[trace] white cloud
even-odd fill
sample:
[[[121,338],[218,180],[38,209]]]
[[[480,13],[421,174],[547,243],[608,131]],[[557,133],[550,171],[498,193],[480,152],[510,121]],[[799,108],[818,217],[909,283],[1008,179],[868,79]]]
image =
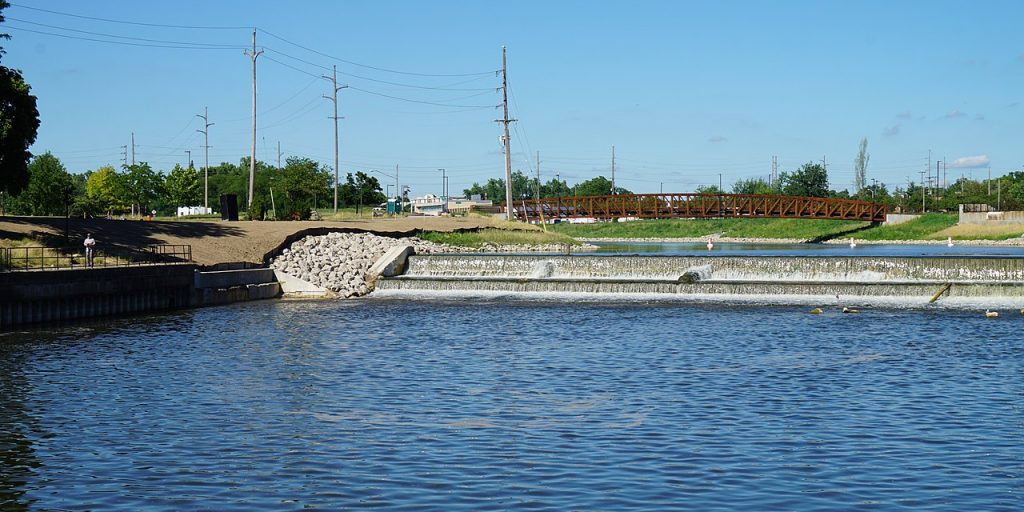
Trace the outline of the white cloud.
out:
[[[985,120],[985,115],[983,114],[976,114],[975,118],[973,118],[977,121],[981,121]]]
[[[883,136],[890,137],[898,135],[900,132],[901,124],[897,124],[890,127],[885,128],[883,131]]]
[[[725,137],[716,135],[716,136],[709,137],[708,142],[715,144],[726,142],[729,140]]]
[[[958,158],[947,164],[948,168],[976,168],[985,167],[990,164],[990,159],[985,155],[979,155],[975,156],[970,156]]]
[[[946,118],[949,119],[957,118],[965,116],[966,114],[958,109],[954,109],[945,115]]]
[[[912,114],[911,111],[907,110],[908,111],[904,111],[897,114],[896,117],[902,119],[908,119],[912,118]]]

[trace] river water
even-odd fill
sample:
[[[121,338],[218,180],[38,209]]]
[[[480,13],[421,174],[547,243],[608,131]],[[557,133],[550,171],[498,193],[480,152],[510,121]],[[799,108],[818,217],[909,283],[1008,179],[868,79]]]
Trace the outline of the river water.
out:
[[[848,316],[832,310],[810,316],[804,307],[657,303],[605,300],[590,302],[513,301],[499,297],[439,300],[268,301],[0,335],[0,510],[347,510],[365,508],[389,510],[1007,510],[1024,509],[1024,318],[1015,312],[990,321],[974,310],[879,309]]]

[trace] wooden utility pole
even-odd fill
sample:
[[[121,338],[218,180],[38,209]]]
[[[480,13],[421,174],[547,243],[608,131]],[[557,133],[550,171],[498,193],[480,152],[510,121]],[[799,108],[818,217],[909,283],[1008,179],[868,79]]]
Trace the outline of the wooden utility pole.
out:
[[[252,51],[245,50],[245,54],[251,58],[252,66],[252,132],[248,194],[247,208],[252,204],[254,193],[254,186],[256,161],[257,99],[257,71],[256,62],[258,57],[263,53],[262,49],[256,51],[256,30],[254,27],[252,39]]]
[[[510,144],[509,123],[516,121],[515,119],[510,119],[508,109],[508,96],[506,48],[502,46],[502,82],[503,110],[504,114],[503,119],[495,121],[503,123],[504,131],[502,138],[502,142],[504,147],[505,165],[506,199],[506,217],[509,221],[513,220],[512,210],[513,206]]]
[[[339,172],[339,133],[338,122],[339,118],[338,113],[337,94],[339,90],[349,87],[346,85],[338,86],[336,76],[336,64],[332,68],[332,76],[321,75],[324,78],[331,81],[332,85],[332,96],[322,96],[326,99],[332,101],[335,115],[328,117],[334,120],[334,153],[335,157],[334,162],[335,177],[334,184],[334,202],[333,207],[335,215],[338,211],[338,194]]]
[[[209,148],[208,139],[208,128],[214,124],[208,121],[208,107],[204,107],[204,114],[198,114],[195,116],[202,118],[204,122],[204,129],[196,130],[204,135],[205,165],[204,166],[204,213],[209,213],[205,210],[209,208],[208,199],[208,181],[209,161],[208,152]]]
[[[539,150],[536,153],[536,175],[537,179],[536,194],[536,199],[540,199],[541,182],[540,169],[540,163]]]
[[[612,145],[611,150],[611,187],[610,194],[615,194],[615,147],[616,146]]]

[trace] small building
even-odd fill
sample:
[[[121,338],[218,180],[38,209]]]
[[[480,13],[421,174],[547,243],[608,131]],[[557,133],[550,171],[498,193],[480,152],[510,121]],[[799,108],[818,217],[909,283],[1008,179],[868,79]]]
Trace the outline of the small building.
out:
[[[479,195],[475,195],[469,198],[461,197],[451,197],[445,198],[432,194],[428,194],[419,198],[412,199],[412,209],[413,213],[424,215],[441,215],[444,210],[451,214],[464,214],[475,208],[491,207],[493,205],[492,201],[483,199]]]

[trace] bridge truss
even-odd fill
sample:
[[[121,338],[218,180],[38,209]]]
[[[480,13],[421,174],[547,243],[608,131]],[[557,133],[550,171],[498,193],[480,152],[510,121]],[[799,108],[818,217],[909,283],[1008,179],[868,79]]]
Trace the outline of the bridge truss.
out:
[[[609,220],[618,218],[659,219],[682,218],[774,218],[825,219],[882,222],[886,221],[886,205],[859,200],[832,198],[739,194],[718,194],[674,193],[670,194],[635,194],[527,199],[515,201],[513,206],[516,218],[525,221],[534,221],[558,219],[591,218],[598,220]]]

